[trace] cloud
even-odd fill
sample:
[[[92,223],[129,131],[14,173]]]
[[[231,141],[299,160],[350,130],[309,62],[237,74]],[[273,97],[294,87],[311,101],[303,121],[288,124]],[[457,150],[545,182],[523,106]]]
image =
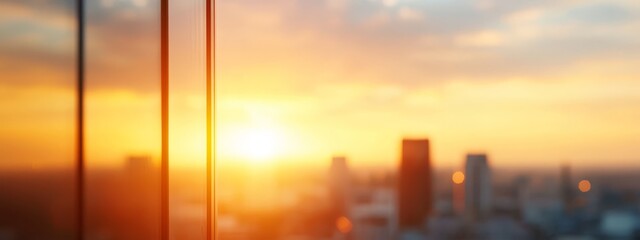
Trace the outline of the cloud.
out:
[[[410,21],[419,21],[424,20],[424,15],[421,13],[417,11],[407,7],[403,7],[398,10],[398,15],[401,20]]]
[[[0,46],[2,69],[5,74],[2,85],[47,85],[57,87],[68,87],[75,79],[75,59],[76,49],[75,42],[76,30],[74,1],[10,1],[0,6]],[[116,5],[107,11],[97,2],[89,2],[87,8],[87,75],[89,89],[114,88],[128,88],[143,91],[154,89],[153,85],[141,80],[149,77],[154,78],[158,68],[154,66],[157,61],[157,36],[157,18],[153,12],[144,8],[131,9],[131,5]],[[126,13],[133,11],[134,15]],[[156,79],[149,79],[156,83]]]
[[[553,74],[584,59],[610,53],[629,58],[638,47],[633,42],[640,37],[628,29],[640,19],[637,8],[626,8],[630,3],[623,1],[612,2],[592,1],[585,2],[544,0],[535,2],[519,0],[496,4],[492,1],[398,1],[386,2],[365,0],[347,1],[283,1],[238,0],[218,3],[218,67],[223,80],[239,89],[257,82],[258,73],[281,76],[269,79],[276,85],[298,89],[347,80],[401,84],[434,84],[463,76],[474,76],[477,80],[498,79],[511,76]],[[158,34],[157,1],[105,1],[89,3],[88,64],[91,86],[95,88],[120,88],[142,91],[157,90]],[[10,0],[0,11],[5,20],[0,25],[4,63],[10,58],[20,59],[14,65],[21,62],[39,64],[50,72],[59,71],[61,62],[73,64],[73,0],[47,1],[47,8],[41,6],[37,0],[24,1]],[[39,17],[44,13],[57,16],[57,21],[47,21]],[[23,79],[4,82],[24,83]],[[187,27],[191,20],[179,22]],[[24,73],[28,68],[22,67],[18,72]],[[256,74],[245,72],[251,68]],[[21,43],[24,48],[14,48]]]
[[[487,30],[468,34],[462,35],[456,38],[455,40],[457,44],[462,46],[483,47],[494,47],[499,45],[504,44],[505,40],[503,34],[496,31]]]
[[[400,1],[396,0],[384,0],[380,1],[382,2],[384,6],[388,7],[392,7],[396,5]]]
[[[373,1],[351,1],[338,11],[316,6],[309,1],[299,1],[278,14],[283,17],[280,25],[262,29],[257,26],[237,24],[234,31],[245,28],[249,31],[267,32],[271,35],[286,36],[293,39],[291,45],[271,46],[279,52],[302,51],[305,55],[305,61],[310,67],[284,61],[283,65],[292,64],[296,69],[307,68],[312,72],[317,72],[315,66],[323,65],[323,73],[335,71],[333,75],[341,77],[321,80],[323,84],[344,79],[352,81],[373,81],[394,82],[400,84],[433,84],[438,81],[457,78],[461,75],[474,76],[478,79],[497,79],[517,75],[536,75],[555,74],[587,57],[599,56],[602,51],[613,47],[634,49],[632,45],[619,42],[615,36],[619,34],[626,35],[629,31],[617,29],[607,33],[596,33],[589,37],[585,34],[593,30],[588,26],[571,24],[557,20],[554,16],[570,15],[570,9],[589,4],[572,1],[514,1],[479,10],[474,4],[455,1],[399,1],[393,9]],[[233,3],[237,9],[253,9],[251,0]],[[241,12],[252,12],[252,10],[228,12],[228,15],[242,16]],[[257,38],[249,46],[261,45],[261,40]],[[579,41],[587,45],[575,44],[572,48],[568,42]],[[633,20],[627,19],[617,26],[627,25]],[[268,50],[254,49],[255,55]],[[221,46],[236,49],[222,41]],[[298,35],[305,35],[305,39],[297,39]],[[426,45],[424,39],[432,40]],[[358,74],[362,70],[370,73]],[[333,69],[334,63],[340,65]],[[331,63],[327,63],[326,59],[331,59]],[[609,3],[616,6],[620,3]],[[559,53],[555,57],[553,51]]]

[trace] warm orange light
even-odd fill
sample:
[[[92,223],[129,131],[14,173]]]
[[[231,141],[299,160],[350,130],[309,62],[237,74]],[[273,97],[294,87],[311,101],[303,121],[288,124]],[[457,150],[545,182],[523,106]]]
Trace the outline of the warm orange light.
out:
[[[591,187],[591,185],[590,181],[586,180],[581,180],[578,185],[579,190],[584,193],[590,191]]]
[[[452,178],[453,183],[458,184],[462,184],[464,182],[465,176],[461,171],[457,171],[453,173]]]
[[[250,127],[234,133],[230,151],[231,151],[236,155],[255,163],[262,163],[274,160],[284,149],[284,137],[281,131],[275,128],[257,127]]]
[[[348,218],[344,217],[341,217],[337,219],[336,224],[338,231],[344,234],[348,233],[352,230],[353,226],[351,222]]]

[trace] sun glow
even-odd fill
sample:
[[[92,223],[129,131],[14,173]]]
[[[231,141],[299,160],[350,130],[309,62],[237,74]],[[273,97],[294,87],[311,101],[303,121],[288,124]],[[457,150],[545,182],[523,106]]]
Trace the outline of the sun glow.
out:
[[[254,163],[261,163],[275,161],[278,156],[282,153],[284,146],[284,140],[285,138],[282,132],[275,128],[257,127],[252,127],[237,131],[233,136],[233,140],[229,150],[234,154],[232,155]]]

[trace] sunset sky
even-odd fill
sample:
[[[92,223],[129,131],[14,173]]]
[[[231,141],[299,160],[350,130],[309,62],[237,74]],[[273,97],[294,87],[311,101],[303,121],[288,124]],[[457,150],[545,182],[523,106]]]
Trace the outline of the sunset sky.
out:
[[[430,137],[432,144],[432,154],[436,167],[459,167],[466,152],[488,152],[492,165],[508,167],[555,167],[566,162],[578,167],[640,167],[640,1],[630,0],[505,0],[230,0],[217,2],[217,90],[218,161],[222,165],[238,162],[304,164],[326,166],[333,154],[345,155],[356,166],[395,166],[398,162],[400,142],[403,137]],[[13,161],[0,162],[0,166],[33,166],[68,162],[73,152],[74,23],[72,1],[5,0],[0,9],[0,153]],[[88,158],[96,164],[119,161],[131,154],[159,155],[159,43],[158,2],[149,0],[89,0],[87,65],[88,93],[87,138]],[[204,160],[205,113],[203,1],[192,0],[171,2],[171,153],[175,164],[202,164]]]

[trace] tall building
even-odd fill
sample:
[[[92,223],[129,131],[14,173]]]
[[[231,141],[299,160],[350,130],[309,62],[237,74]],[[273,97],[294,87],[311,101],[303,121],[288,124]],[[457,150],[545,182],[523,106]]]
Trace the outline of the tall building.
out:
[[[351,175],[347,163],[347,159],[344,157],[333,157],[329,172],[329,189],[331,206],[332,216],[336,219],[343,217],[348,217],[349,208],[351,204],[351,194],[352,190]]]
[[[491,213],[492,203],[492,196],[491,173],[488,162],[487,155],[485,154],[469,154],[466,156],[465,177],[465,212],[467,217],[471,219],[479,219],[486,218]]]
[[[571,181],[571,170],[569,165],[564,165],[561,169],[561,177],[560,175],[561,181],[561,196],[564,206],[565,211],[570,211],[573,206],[573,187],[574,187]]]
[[[125,167],[125,171],[129,172],[131,174],[138,174],[146,172],[153,171],[154,167],[150,156],[142,155],[131,155],[126,158]]]
[[[398,190],[398,227],[401,229],[409,229],[424,228],[426,219],[432,211],[433,199],[432,184],[432,177],[430,153],[430,145],[428,139],[404,139],[402,143],[401,164],[399,173]]]

